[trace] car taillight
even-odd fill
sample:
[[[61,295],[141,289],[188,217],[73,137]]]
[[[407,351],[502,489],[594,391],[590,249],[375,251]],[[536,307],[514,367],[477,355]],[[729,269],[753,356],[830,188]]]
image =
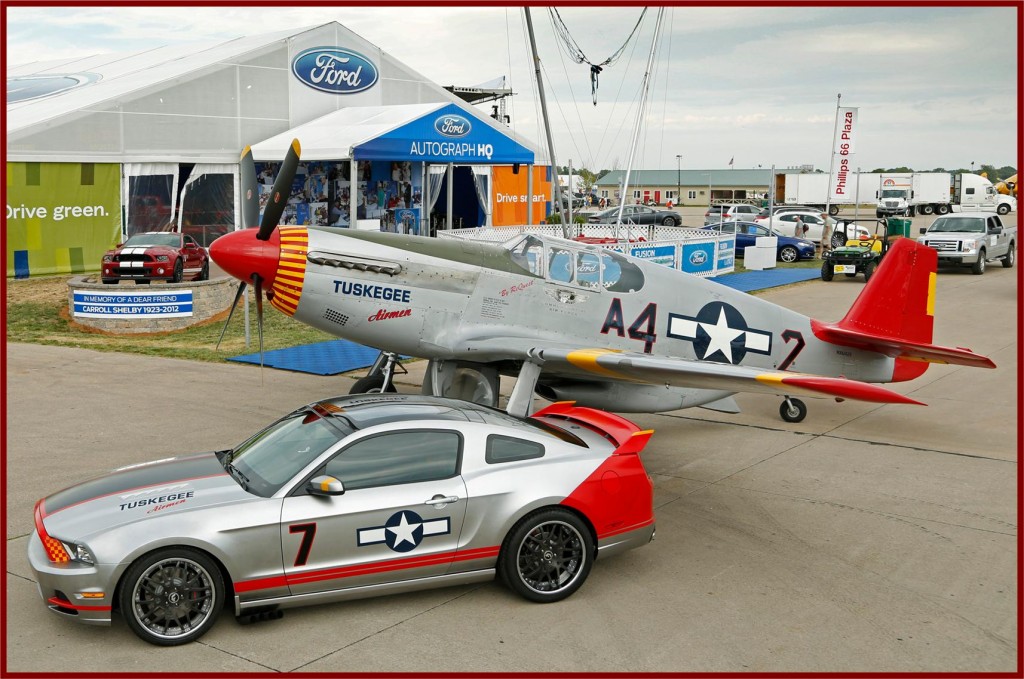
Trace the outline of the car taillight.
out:
[[[42,506],[43,500],[41,499],[36,503],[34,511],[34,518],[36,530],[41,540],[49,560],[55,563],[66,563],[71,560],[62,542],[48,535],[43,524],[42,517]]]

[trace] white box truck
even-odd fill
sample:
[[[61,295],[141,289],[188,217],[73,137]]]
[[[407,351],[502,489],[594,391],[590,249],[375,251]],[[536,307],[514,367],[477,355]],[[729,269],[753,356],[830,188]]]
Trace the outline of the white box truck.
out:
[[[1017,207],[1012,197],[999,194],[987,178],[971,173],[895,173],[881,175],[876,204],[876,217],[899,215],[913,216],[917,214],[929,215],[934,214],[945,215],[952,211],[988,211],[1006,214]]]
[[[777,173],[775,179],[775,205],[803,205],[824,211],[826,204],[829,204],[829,214],[836,215],[842,209],[852,207],[856,204],[869,205],[875,203],[879,182],[879,173],[854,173],[847,180],[847,197],[834,201],[828,201],[829,175],[825,173]]]

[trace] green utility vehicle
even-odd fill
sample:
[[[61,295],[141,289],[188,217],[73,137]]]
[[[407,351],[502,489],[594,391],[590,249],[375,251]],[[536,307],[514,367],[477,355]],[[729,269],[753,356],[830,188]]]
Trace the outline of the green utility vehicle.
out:
[[[889,218],[887,219],[858,219],[846,220],[836,228],[836,235],[832,238],[833,247],[824,253],[821,274],[822,281],[831,281],[835,275],[842,274],[850,278],[863,273],[865,281],[869,280],[887,251],[891,242],[897,237],[909,237],[911,220],[902,218]],[[857,228],[865,226],[870,236],[864,233],[864,228]]]

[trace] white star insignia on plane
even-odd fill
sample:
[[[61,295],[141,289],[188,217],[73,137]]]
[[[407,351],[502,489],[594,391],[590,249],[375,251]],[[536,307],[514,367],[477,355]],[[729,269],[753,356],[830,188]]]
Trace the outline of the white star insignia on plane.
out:
[[[706,359],[719,350],[729,363],[733,363],[732,341],[747,331],[729,326],[724,308],[722,307],[717,323],[713,325],[708,323],[702,322],[698,324],[708,335],[710,339],[707,349],[703,358]]]

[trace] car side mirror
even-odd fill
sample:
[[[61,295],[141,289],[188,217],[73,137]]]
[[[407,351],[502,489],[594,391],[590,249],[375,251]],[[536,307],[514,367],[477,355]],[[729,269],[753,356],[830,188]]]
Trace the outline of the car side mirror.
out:
[[[989,229],[989,233],[997,235],[1002,233],[1002,227],[1000,226],[996,226]]]
[[[345,492],[342,482],[335,477],[327,475],[321,475],[313,478],[307,483],[306,489],[309,494],[323,496],[332,496],[341,495]]]
[[[927,232],[927,227],[922,227],[919,229],[919,233],[922,234],[926,234]]]

